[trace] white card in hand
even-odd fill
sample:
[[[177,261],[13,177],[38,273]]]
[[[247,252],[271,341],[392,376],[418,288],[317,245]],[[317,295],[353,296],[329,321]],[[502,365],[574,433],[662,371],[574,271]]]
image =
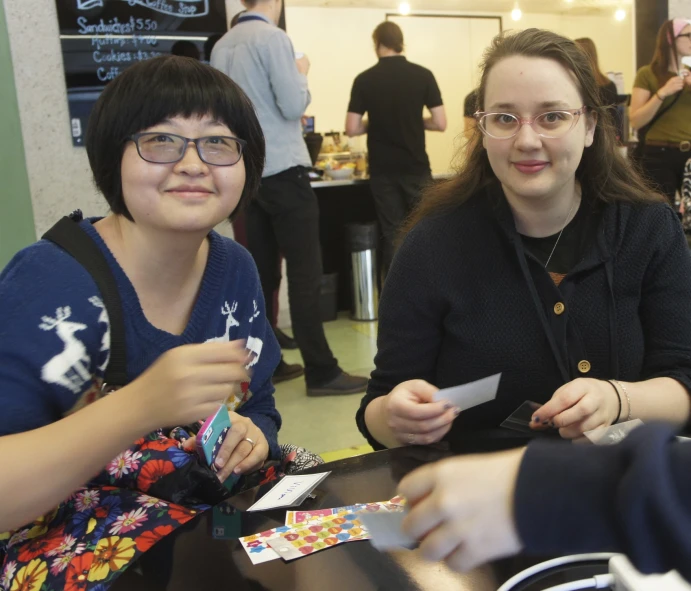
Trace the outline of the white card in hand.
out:
[[[458,407],[463,411],[473,407],[495,399],[501,377],[501,373],[493,375],[470,383],[462,385],[443,389],[436,392],[433,398],[434,401],[448,401],[453,405]]]
[[[246,510],[248,511],[255,511],[294,506],[300,504],[312,490],[328,476],[330,472],[312,474],[284,476],[276,485],[258,501]]]
[[[401,528],[402,522],[407,512],[379,512],[375,513],[363,512],[358,513],[359,518],[370,536],[372,545],[379,550],[385,550],[401,548],[412,549],[417,545],[414,540],[403,533]]]

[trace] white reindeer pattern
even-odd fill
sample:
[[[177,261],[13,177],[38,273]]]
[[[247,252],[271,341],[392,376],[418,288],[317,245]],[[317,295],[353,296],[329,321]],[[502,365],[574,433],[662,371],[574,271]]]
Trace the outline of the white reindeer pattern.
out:
[[[90,370],[90,358],[83,343],[73,336],[76,332],[86,329],[87,325],[81,323],[71,322],[67,320],[71,315],[71,310],[69,306],[57,308],[55,318],[48,316],[42,316],[39,328],[45,331],[55,330],[58,336],[65,345],[63,351],[52,358],[42,368],[41,377],[46,382],[61,385],[78,395],[84,384],[92,378]]]
[[[230,340],[229,336],[231,327],[240,326],[240,323],[234,318],[233,314],[237,311],[238,303],[233,301],[232,309],[227,302],[224,302],[224,306],[221,310],[222,315],[227,316],[226,323],[225,334],[221,336],[208,339],[206,343],[215,342],[229,342]]]
[[[205,342],[230,342],[230,329],[234,326],[240,326],[240,324],[233,315],[237,312],[238,304],[235,300],[231,308],[226,301],[220,312],[226,317],[226,327],[225,334],[221,336],[209,339]],[[248,369],[255,365],[259,360],[263,345],[263,341],[257,337],[248,336],[246,345],[246,349],[253,354],[252,358],[247,367]],[[260,315],[256,301],[253,301],[254,307],[254,311],[249,320],[250,323]]]
[[[248,369],[252,367],[258,363],[263,346],[263,341],[260,339],[255,337],[249,336],[247,340],[246,349],[254,354],[251,360],[246,367]]]
[[[97,368],[102,372],[104,372],[108,365],[110,357],[110,325],[107,311],[103,302],[98,296],[93,296],[88,299],[90,303],[101,310],[98,320],[98,322],[106,324],[106,330],[102,337],[101,348],[100,352],[108,351],[106,358],[102,364]]]
[[[260,315],[260,311],[258,310],[258,306],[256,300],[253,300],[253,304],[254,312],[249,321],[251,323]]]

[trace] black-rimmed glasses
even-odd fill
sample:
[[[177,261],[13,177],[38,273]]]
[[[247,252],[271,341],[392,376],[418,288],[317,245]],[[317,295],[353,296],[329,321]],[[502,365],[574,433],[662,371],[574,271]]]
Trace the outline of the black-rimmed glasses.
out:
[[[174,163],[182,160],[190,143],[195,145],[200,159],[207,164],[217,166],[231,166],[239,162],[247,142],[241,139],[230,136],[210,136],[193,139],[169,133],[155,132],[142,132],[131,135],[129,139],[135,142],[140,157],[147,162],[165,164]]]
[[[490,112],[476,112],[474,116],[482,132],[488,136],[497,139],[509,139],[515,136],[525,124],[531,125],[533,129],[539,136],[550,139],[560,138],[567,134],[576,124],[581,114],[587,111],[588,107],[584,106],[576,110],[551,111],[543,113],[532,118],[520,118],[510,113]]]

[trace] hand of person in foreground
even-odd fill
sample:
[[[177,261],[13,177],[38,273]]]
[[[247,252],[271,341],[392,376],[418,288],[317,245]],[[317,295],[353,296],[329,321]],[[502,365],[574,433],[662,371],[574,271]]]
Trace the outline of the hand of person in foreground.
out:
[[[523,548],[514,523],[514,496],[519,469],[526,448],[496,453],[455,457],[421,467],[405,477],[399,485],[398,493],[405,497],[410,507],[410,512],[403,522],[403,532],[420,542],[420,551],[425,558],[432,561],[444,561],[452,570],[467,571],[487,562],[518,553]]]

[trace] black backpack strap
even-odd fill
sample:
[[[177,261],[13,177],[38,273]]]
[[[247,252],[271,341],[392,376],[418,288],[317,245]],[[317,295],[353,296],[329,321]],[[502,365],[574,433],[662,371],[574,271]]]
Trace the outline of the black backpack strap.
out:
[[[128,383],[126,367],[126,346],[124,320],[120,295],[115,278],[104,255],[88,234],[79,224],[82,218],[82,212],[78,210],[62,218],[41,237],[55,243],[78,261],[90,274],[96,283],[101,293],[110,324],[110,357],[104,380],[104,388],[109,389],[123,386]]]

